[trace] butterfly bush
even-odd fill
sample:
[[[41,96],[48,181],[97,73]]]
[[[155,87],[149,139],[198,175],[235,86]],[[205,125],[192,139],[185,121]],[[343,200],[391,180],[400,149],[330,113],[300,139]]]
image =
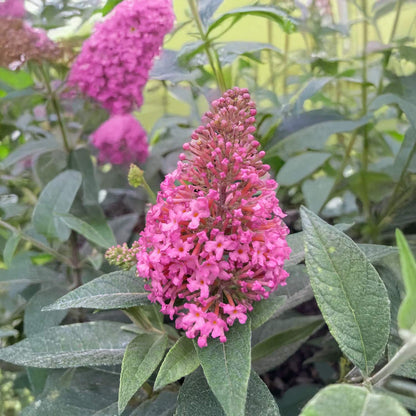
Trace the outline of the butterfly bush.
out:
[[[4,17],[21,18],[25,15],[24,1],[22,0],[6,0],[4,1],[0,1],[0,17]]]
[[[181,154],[176,170],[167,176],[161,185],[156,204],[152,206],[147,215],[146,226],[139,240],[130,251],[124,246],[110,249],[106,257],[120,263],[121,258],[131,261],[132,250],[136,255],[138,275],[147,279],[146,289],[150,291],[149,300],[162,304],[161,311],[172,319],[176,316],[175,328],[185,330],[187,338],[198,338],[198,346],[206,346],[208,337],[218,338],[222,342],[226,341],[226,333],[236,320],[244,324],[253,302],[265,299],[280,285],[284,285],[288,274],[283,268],[284,260],[289,258],[290,250],[285,239],[289,229],[282,221],[284,214],[275,195],[277,184],[268,174],[269,166],[262,163],[263,151],[258,151],[259,143],[253,136],[256,111],[255,105],[246,89],[234,88],[212,103],[212,111],[205,114],[206,124],[196,129],[190,142],[184,145],[185,153]]]
[[[112,114],[125,114],[142,105],[143,99],[142,91],[147,81],[154,57],[158,55],[165,35],[172,29],[174,21],[172,5],[170,0],[125,0],[116,6],[105,21],[97,24],[91,37],[83,44],[82,49],[71,69],[68,80],[69,85],[76,86],[84,93],[97,101]]]
[[[124,115],[116,115],[112,116],[97,129],[92,135],[92,143],[99,151],[98,160],[102,163],[109,162],[115,164],[125,164],[135,162],[144,162],[148,155],[148,151],[147,136],[145,131],[139,122],[130,114]]]

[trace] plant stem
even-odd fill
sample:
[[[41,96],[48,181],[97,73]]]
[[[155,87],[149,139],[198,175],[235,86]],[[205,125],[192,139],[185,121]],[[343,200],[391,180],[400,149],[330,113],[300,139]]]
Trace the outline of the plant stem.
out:
[[[368,80],[367,75],[367,51],[366,49],[368,41],[368,23],[367,0],[362,0],[362,6],[364,18],[363,35],[363,45],[362,58],[363,62],[362,75],[362,86],[361,90],[362,108],[362,115],[366,115],[368,108],[368,101],[367,84]],[[364,213],[367,219],[370,217],[370,203],[368,197],[368,190],[366,174],[368,169],[369,146],[368,129],[366,125],[363,128],[363,138],[362,163],[361,176],[364,190],[363,206]]]
[[[69,258],[66,257],[55,250],[38,241],[27,235],[18,229],[4,221],[0,220],[0,226],[7,229],[12,232],[19,235],[20,237],[29,242],[34,246],[45,252],[50,254],[58,260],[72,268],[76,267]]]
[[[73,270],[73,284],[71,288],[72,289],[74,289],[82,285],[81,271],[80,266],[79,252],[78,245],[78,241],[77,234],[73,231],[71,232],[70,241],[72,253],[72,261],[74,265]]]
[[[368,380],[373,385],[380,385],[388,376],[392,374],[403,364],[411,358],[416,355],[416,335],[412,335],[414,336],[406,342],[399,350],[390,361]]]
[[[270,80],[273,93],[276,93],[276,86],[274,72],[275,72],[275,68],[273,64],[273,51],[269,49],[268,54],[269,68],[270,76]],[[269,19],[267,22],[267,29],[268,43],[271,44],[273,43],[273,27],[272,23]]]
[[[197,5],[195,0],[188,0],[188,3],[197,26],[201,39],[204,43],[204,48],[211,67],[219,88],[223,94],[226,90],[226,85],[219,58],[216,52],[211,48],[210,41],[204,30],[203,25],[198,12]]]
[[[283,60],[283,68],[282,87],[282,91],[284,96],[286,96],[288,91],[287,90],[288,67],[288,57],[290,40],[289,35],[288,33],[285,33],[284,53]]]
[[[403,0],[396,0],[396,10],[395,17],[391,33],[389,38],[388,41],[389,44],[393,41],[398,25],[400,15],[403,2]],[[387,67],[391,56],[391,50],[386,52],[383,59],[382,70],[377,90],[377,94],[380,94],[383,88],[383,81],[386,70]]]
[[[51,100],[52,106],[56,114],[58,120],[58,124],[61,132],[64,145],[65,149],[69,153],[71,149],[69,143],[65,128],[62,117],[58,101],[54,92],[51,87],[49,76],[42,63],[40,67],[45,83],[47,90]]]

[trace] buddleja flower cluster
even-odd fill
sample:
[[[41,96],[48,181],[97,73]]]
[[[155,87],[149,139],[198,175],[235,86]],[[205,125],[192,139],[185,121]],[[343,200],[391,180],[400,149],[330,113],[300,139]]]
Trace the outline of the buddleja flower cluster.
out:
[[[4,17],[21,18],[25,15],[24,1],[22,0],[5,0],[0,2],[0,17]]]
[[[146,226],[138,242],[132,249],[137,258],[137,274],[147,279],[146,289],[150,291],[149,299],[162,305],[161,311],[172,319],[176,316],[176,328],[185,330],[187,338],[198,338],[198,346],[206,346],[208,337],[218,338],[222,342],[226,342],[226,333],[236,320],[244,324],[253,302],[268,298],[270,293],[280,285],[284,285],[288,274],[283,268],[284,261],[289,257],[290,251],[285,238],[289,231],[282,221],[284,216],[275,194],[277,184],[268,174],[269,166],[262,163],[263,151],[258,151],[259,143],[253,136],[256,110],[247,90],[234,88],[212,103],[212,111],[205,114],[207,122],[193,133],[191,141],[183,146],[187,154],[181,154],[177,169],[166,177],[162,184],[156,203],[147,214]],[[116,247],[108,252],[108,257],[122,256],[126,248]]]
[[[148,155],[148,148],[146,136],[146,132],[138,121],[130,114],[124,115],[115,115],[101,125],[92,135],[92,142],[94,146],[100,150],[98,158],[99,162],[109,162],[115,164],[127,164],[133,162],[144,162]]]
[[[8,2],[3,5],[4,9],[0,9],[0,66],[15,70],[29,60],[36,61],[56,61],[61,55],[61,49],[56,43],[49,39],[45,31],[37,28],[33,28],[21,19],[14,17],[20,9],[13,8],[19,3],[11,2],[12,9],[7,9]],[[7,12],[10,12],[12,17],[8,16],[1,16]]]
[[[91,37],[84,43],[81,51],[71,69],[68,80],[68,85],[78,87],[82,92],[97,101],[110,112],[110,119],[94,133],[92,142],[99,151],[99,161],[117,164],[144,161],[148,155],[147,135],[138,121],[128,114],[143,104],[143,89],[148,80],[154,57],[159,54],[165,36],[173,27],[174,17],[171,0],[125,0],[117,5],[103,22],[97,24]],[[125,125],[121,130],[117,130],[123,121]]]
[[[125,0],[116,6],[104,21],[96,25],[93,34],[83,45],[81,52],[72,66],[68,81],[70,85],[76,85],[83,92],[97,101],[112,114],[125,114],[142,105],[143,99],[142,91],[147,81],[154,57],[158,55],[165,35],[173,28],[174,16],[170,0]]]

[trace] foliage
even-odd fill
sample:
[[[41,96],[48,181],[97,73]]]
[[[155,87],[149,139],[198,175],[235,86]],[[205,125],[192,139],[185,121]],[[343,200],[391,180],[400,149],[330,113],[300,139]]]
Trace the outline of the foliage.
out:
[[[0,70],[0,390],[0,413],[24,406],[22,416],[37,415],[249,415],[404,415],[416,413],[416,292],[415,239],[416,139],[416,82],[415,5],[411,0],[275,1],[250,2],[213,0],[172,1],[178,19],[151,71],[142,108],[133,113],[148,132],[149,159],[128,172],[128,165],[103,163],[90,137],[110,115],[96,102],[69,89],[65,80],[84,40],[89,39],[93,20],[101,20],[122,2],[110,0],[106,3],[59,0],[52,2],[35,1],[25,23],[48,30],[60,43],[61,53],[48,60],[34,59]],[[284,266],[290,276],[269,298],[254,303],[245,323],[235,322],[226,333],[226,342],[211,338],[203,349],[148,300],[148,287],[133,269],[122,271],[104,258],[107,249],[120,243],[107,258],[115,261],[135,245],[145,226],[146,215],[164,177],[174,169],[182,149],[212,101],[234,86],[248,89],[257,106],[256,133],[272,176],[279,184],[277,195],[291,234],[286,238],[292,251]],[[298,360],[315,375],[312,384],[299,383],[296,375],[279,389],[272,383]],[[125,269],[136,262],[135,254],[124,262]]]

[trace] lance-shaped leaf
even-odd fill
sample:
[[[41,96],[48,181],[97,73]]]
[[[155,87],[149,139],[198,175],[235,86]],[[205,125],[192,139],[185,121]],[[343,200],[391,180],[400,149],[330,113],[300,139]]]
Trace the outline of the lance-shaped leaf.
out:
[[[59,214],[59,219],[66,225],[71,229],[77,232],[83,236],[88,240],[98,246],[106,249],[116,244],[116,242],[112,231],[105,221],[103,220],[95,224],[90,222],[86,222],[81,219],[74,216],[70,214]]]
[[[118,404],[119,414],[123,412],[129,401],[136,392],[151,375],[158,365],[163,357],[167,344],[167,336],[164,334],[141,334],[131,341],[126,350],[122,363]]]
[[[161,365],[153,389],[158,390],[162,388],[166,385],[172,383],[193,372],[200,364],[197,353],[194,346],[193,341],[185,336],[182,336],[169,351]]]
[[[388,339],[390,327],[390,315],[389,300],[386,288],[377,272],[360,249],[350,238],[340,231],[326,223],[308,209],[301,207],[302,222],[305,234],[305,259],[313,290],[319,307],[332,334],[347,357],[365,373],[369,374],[383,353]]]
[[[398,323],[400,328],[411,330],[411,331],[416,333],[416,261],[402,232],[398,228],[396,231],[396,237],[399,250],[401,267],[403,279],[406,291],[406,295],[400,306],[398,314]]]
[[[208,385],[201,369],[199,369],[185,379],[184,383],[180,390],[178,398],[178,407],[175,416],[225,416],[224,411]],[[280,414],[275,400],[265,384],[255,372],[251,371],[248,384],[247,399],[245,408],[240,415],[249,416],[279,416]]]
[[[98,321],[93,322],[68,325],[50,328],[9,347],[4,348],[0,350],[0,359],[17,365],[42,368],[60,368],[86,366],[94,366],[119,364],[122,360],[125,348],[134,335],[121,329],[122,325],[116,322]]]
[[[400,403],[391,397],[384,395],[371,393],[370,391],[363,387],[341,384],[329,386],[322,390],[313,398],[307,404],[302,411],[300,416],[361,416],[387,415],[392,416],[410,416],[408,412],[400,405]]]
[[[247,395],[247,390],[251,364],[250,356],[251,329],[249,320],[244,324],[235,323],[226,334],[228,340],[223,344],[217,339],[209,339],[208,346],[204,348],[200,348],[196,345],[199,358],[207,381],[212,391],[223,408],[227,416],[239,416],[243,414]]]
[[[46,186],[41,193],[37,204],[34,209],[32,218],[34,227],[38,232],[51,239],[58,239],[63,242],[68,239],[71,231],[56,214],[68,213],[75,198],[77,192],[81,185],[82,179],[81,173],[73,170],[67,170],[60,174],[50,182]]]
[[[140,305],[151,304],[147,297],[148,295],[144,288],[144,280],[136,276],[131,272],[118,271],[104,275],[89,282],[74,290],[62,297],[52,304],[43,308],[44,311],[53,310],[74,308],[78,307],[100,309],[111,309],[128,308]]]
[[[231,10],[221,15],[213,22],[211,24],[208,29],[207,34],[208,35],[226,20],[231,19],[232,21],[231,26],[235,24],[240,19],[247,16],[255,16],[262,17],[277,23],[288,33],[293,32],[295,29],[297,21],[281,9],[274,7],[258,5],[260,6],[247,6]]]
[[[256,329],[262,325],[272,317],[281,306],[286,302],[287,296],[278,296],[274,292],[268,299],[264,299],[258,302],[253,305],[253,310],[247,314],[250,317],[252,329]]]

